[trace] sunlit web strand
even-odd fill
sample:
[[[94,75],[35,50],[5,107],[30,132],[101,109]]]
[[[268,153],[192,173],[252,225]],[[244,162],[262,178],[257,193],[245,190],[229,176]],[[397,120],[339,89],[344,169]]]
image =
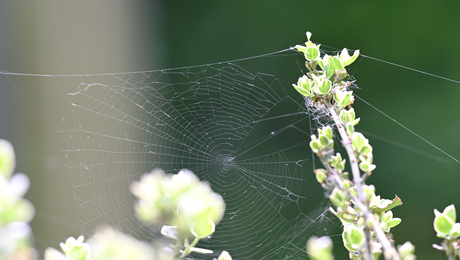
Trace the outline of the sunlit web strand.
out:
[[[252,59],[265,57],[272,56],[276,56],[276,54],[280,54],[285,52],[289,52],[296,49],[292,47],[286,49],[259,55],[243,58],[225,61],[209,63],[207,64],[194,65],[188,66],[178,67],[163,69],[152,70],[138,71],[125,72],[105,73],[99,73],[77,74],[43,74],[25,73],[11,72],[3,70],[0,70],[0,75],[21,76],[46,77],[78,77],[97,76],[118,75],[150,73],[153,72],[166,72],[172,70],[189,69],[199,67],[207,66],[224,64],[228,64],[234,62],[244,61]],[[291,53],[285,55],[296,55],[299,53]]]
[[[394,119],[366,101],[355,94],[353,95],[356,97],[367,105],[369,106],[378,112],[392,121],[407,131],[414,135],[418,138],[431,146],[451,159],[458,163],[460,163],[460,161],[454,157],[438,147],[412,130],[405,126],[401,123]]]
[[[359,55],[362,56],[362,57],[374,60],[391,65],[419,73],[437,78],[448,81],[458,84],[460,84],[460,81],[445,77],[427,72],[423,71],[413,68],[405,66],[395,63],[387,61],[373,57],[361,54]]]

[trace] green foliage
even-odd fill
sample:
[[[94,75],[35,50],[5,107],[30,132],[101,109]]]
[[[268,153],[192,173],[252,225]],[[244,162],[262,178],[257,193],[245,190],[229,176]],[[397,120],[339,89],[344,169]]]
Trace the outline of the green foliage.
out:
[[[433,245],[433,247],[441,251],[445,251],[450,260],[460,256],[460,223],[456,223],[456,211],[454,205],[448,205],[442,213],[435,209],[434,211],[435,217],[433,225],[438,237],[445,240],[439,245]]]
[[[13,147],[10,142],[4,140],[0,140],[0,259],[4,260],[23,259],[35,259],[36,253],[32,246],[32,233],[29,224],[35,213],[33,205],[27,200],[23,198],[29,187],[29,178],[24,174],[13,174],[16,161]]]
[[[351,252],[355,252],[359,251],[362,246],[365,242],[365,235],[363,229],[356,227],[358,226],[352,225],[348,225],[344,227],[344,231],[342,234],[342,236],[344,243],[345,248]]]
[[[183,258],[191,252],[210,253],[206,250],[200,249],[195,247],[199,240],[209,236],[214,232],[216,224],[222,219],[225,209],[225,204],[221,196],[212,191],[208,183],[202,182],[189,170],[181,170],[177,175],[168,175],[161,170],[155,170],[148,174],[142,176],[140,181],[132,183],[130,188],[132,192],[139,200],[136,204],[135,208],[139,218],[147,223],[159,225],[164,225],[162,233],[166,236],[177,241],[176,245],[172,249]],[[194,240],[189,244],[190,238]]]
[[[68,238],[65,243],[60,243],[60,246],[64,254],[52,248],[47,248],[45,252],[45,260],[63,260],[67,259],[72,260],[91,260],[91,249],[88,243],[84,243],[84,237],[79,235],[78,239],[71,237]]]
[[[402,204],[401,200],[397,197],[392,200],[382,199],[376,195],[374,186],[365,184],[365,179],[370,176],[376,167],[373,163],[372,147],[365,136],[355,130],[355,126],[360,122],[351,106],[354,100],[353,92],[348,88],[353,84],[345,68],[354,62],[359,55],[359,49],[350,57],[347,49],[343,49],[341,53],[334,56],[325,55],[321,57],[320,46],[311,42],[311,33],[308,32],[306,46],[296,46],[297,50],[304,53],[306,60],[306,66],[309,72],[300,78],[294,88],[315,106],[328,110],[340,135],[341,141],[348,155],[353,179],[349,179],[349,173],[345,171],[345,161],[340,153],[334,151],[334,140],[333,127],[326,126],[318,130],[318,136],[312,135],[310,143],[311,148],[321,161],[324,168],[315,170],[316,179],[328,192],[330,201],[335,208],[330,210],[342,221],[344,228],[342,237],[345,248],[349,251],[351,259],[376,259],[383,253],[387,259],[409,259],[414,255],[406,250],[404,258],[400,254],[392,244],[390,230],[402,221],[398,218],[394,218],[391,209]]]
[[[211,236],[215,230],[215,226],[222,218],[225,208],[225,204],[221,196],[213,192],[207,182],[201,182],[190,170],[181,170],[177,175],[167,174],[161,170],[157,169],[142,176],[140,180],[132,183],[130,187],[131,191],[138,199],[135,205],[137,217],[149,225],[162,226],[161,233],[175,243],[169,243],[153,241],[153,245],[142,241],[137,240],[130,236],[109,228],[103,228],[97,231],[91,239],[85,244],[81,235],[78,239],[68,238],[65,244],[61,242],[62,253],[49,247],[45,253],[45,260],[59,260],[68,259],[72,260],[107,259],[128,259],[138,260],[157,259],[161,260],[186,259],[189,254],[193,252],[204,254],[212,253],[214,251],[195,247],[200,239]],[[218,260],[232,260],[229,252],[223,251]]]

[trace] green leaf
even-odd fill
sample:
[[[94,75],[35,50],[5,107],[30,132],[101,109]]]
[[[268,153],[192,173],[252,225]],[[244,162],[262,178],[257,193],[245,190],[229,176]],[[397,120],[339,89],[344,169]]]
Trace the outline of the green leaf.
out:
[[[346,48],[344,48],[341,53],[340,56],[341,61],[342,61],[344,66],[347,66],[351,64],[356,60],[359,55],[359,50],[355,50],[355,51],[352,57],[349,56],[348,51]]]
[[[341,110],[340,115],[340,116],[342,123],[353,122],[351,121],[355,120],[355,113],[353,108],[352,108],[348,110],[345,109]]]
[[[352,93],[351,91],[346,91],[338,90],[335,94],[335,100],[338,105],[342,108],[348,106],[346,105],[350,105],[352,100],[353,100]]]
[[[378,203],[379,204],[372,207],[372,213],[381,214],[379,213],[385,212],[394,208],[398,206],[403,204],[401,200],[398,196],[394,196],[396,197],[391,201],[392,200],[385,200],[383,199]]]
[[[324,70],[324,64],[322,60],[320,58],[317,62],[318,66],[319,65],[322,70]]]
[[[311,95],[310,91],[305,90],[305,89],[294,84],[293,85],[293,86],[298,92],[304,96],[311,97]]]
[[[358,132],[354,132],[352,136],[352,145],[355,151],[360,151],[363,146],[368,142],[366,138],[360,133]]]
[[[330,80],[326,79],[326,80],[321,81],[317,88],[318,89],[318,93],[316,93],[322,95],[326,95],[330,92],[332,83],[331,82]]]
[[[329,78],[333,75],[334,71],[333,67],[329,65],[325,66],[326,77]]]
[[[385,213],[381,215],[381,220],[382,222],[386,222],[390,221],[393,217],[393,215],[392,211],[389,211],[385,212]]]
[[[391,219],[391,220],[387,222],[387,226],[388,228],[392,228],[396,226],[401,223],[401,219],[399,218],[395,218]]]
[[[324,169],[316,169],[314,172],[316,176],[316,178],[319,183],[323,183],[327,177],[327,171]]]
[[[332,192],[329,197],[330,201],[332,202],[334,206],[343,208],[344,207],[346,206],[346,196],[344,193],[344,192],[337,188],[334,188]]]
[[[443,214],[450,218],[454,223],[456,220],[456,213],[455,206],[452,204],[448,206],[444,209]]]
[[[451,238],[456,239],[459,237],[460,237],[460,223],[455,223],[449,235]]]
[[[451,218],[445,215],[446,214],[442,214],[437,216],[436,215],[434,222],[434,227],[435,231],[439,234],[445,235],[449,235],[454,225],[454,223]]]
[[[350,180],[346,179],[343,181],[343,184],[344,188],[348,190],[350,188],[354,185],[353,184]]]
[[[347,214],[343,212],[334,213],[334,215],[340,219],[343,223],[350,224],[356,224],[358,221],[359,219],[360,218],[354,215]]]
[[[310,46],[306,48],[305,53],[305,58],[309,61],[315,61],[319,56],[319,46]]]
[[[305,53],[306,47],[301,45],[297,45],[293,48],[297,49],[297,51],[304,53]]]
[[[329,126],[328,126],[324,128],[324,134],[326,134],[329,139],[332,139],[333,135],[333,132],[331,127]]]
[[[377,167],[373,164],[368,163],[370,162],[365,161],[359,164],[360,169],[364,172],[370,172],[372,171]]]
[[[194,236],[201,239],[210,236],[215,230],[215,225],[213,221],[208,219],[203,218],[201,219],[193,222],[190,228],[190,230]]]
[[[354,126],[351,122],[347,122],[346,124],[346,128],[348,135],[353,135],[354,131]]]
[[[362,146],[360,150],[359,151],[360,154],[367,154],[372,152],[372,146],[369,145],[369,144],[365,144],[367,145]]]
[[[349,227],[345,227],[345,229],[343,233],[342,234],[344,245],[349,251],[354,252],[358,251],[361,246],[362,246],[365,240],[365,238],[364,234],[362,230],[354,226],[347,226]]]
[[[358,119],[353,120],[352,124],[353,122],[353,125],[357,125],[359,123],[360,119],[361,118],[356,118]]]
[[[327,136],[323,135],[320,135],[319,138],[321,145],[324,147],[328,146],[330,140]]]
[[[318,153],[320,149],[322,149],[323,148],[318,140],[315,138],[314,140],[310,141],[310,146],[312,150],[314,153]]]
[[[90,247],[88,243],[84,243],[84,238],[85,237],[81,236],[77,239],[70,237],[68,238],[65,243],[60,243],[61,249],[70,260],[88,260],[90,259],[91,251]]]
[[[332,68],[337,71],[341,70],[345,67],[344,66],[342,62],[338,57],[334,56],[330,56],[328,61]]]
[[[361,245],[364,241],[364,235],[361,229],[357,228],[353,228],[349,229],[348,235],[350,239],[350,242],[354,243],[352,244]]]
[[[320,135],[324,135],[330,139],[332,139],[333,135],[333,133],[332,129],[329,125],[325,127],[324,127],[320,129],[319,128],[319,133]]]

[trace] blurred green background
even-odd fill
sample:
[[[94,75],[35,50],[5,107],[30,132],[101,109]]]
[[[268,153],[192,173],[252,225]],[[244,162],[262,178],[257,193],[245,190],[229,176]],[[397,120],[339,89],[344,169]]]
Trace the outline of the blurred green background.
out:
[[[23,1],[0,2],[0,70],[28,73],[53,74],[76,74],[122,72],[178,67],[224,61],[263,54],[288,48],[305,41],[305,31],[312,31],[314,42],[339,49],[343,48],[360,49],[362,54],[453,79],[458,79],[460,5],[459,1],[293,1],[220,1],[66,1],[50,0],[33,2]],[[27,197],[36,205],[37,214],[32,224],[36,238],[36,245],[41,251],[48,246],[56,247],[69,236],[76,236],[80,233],[77,207],[58,147],[60,142],[53,134],[63,116],[66,99],[54,90],[38,84],[31,78],[23,79],[14,86],[2,77],[0,89],[0,137],[12,141],[18,157],[17,171],[28,173],[33,183]],[[393,198],[396,193],[405,203],[393,213],[404,220],[393,232],[397,245],[409,240],[416,245],[418,259],[444,258],[432,248],[431,244],[441,242],[435,236],[432,226],[434,208],[441,210],[452,202],[460,208],[460,164],[449,158],[364,103],[357,99],[354,106],[361,120],[359,130],[367,133],[373,147],[377,171],[368,181],[376,186],[377,193],[387,198]],[[458,116],[460,91],[459,84],[362,57],[351,70],[361,90],[354,91],[357,95],[454,157],[460,158],[459,138],[460,120]],[[292,70],[292,82],[296,81],[300,73]],[[335,259],[347,259],[346,255],[337,255]],[[288,87],[291,82],[282,82]]]

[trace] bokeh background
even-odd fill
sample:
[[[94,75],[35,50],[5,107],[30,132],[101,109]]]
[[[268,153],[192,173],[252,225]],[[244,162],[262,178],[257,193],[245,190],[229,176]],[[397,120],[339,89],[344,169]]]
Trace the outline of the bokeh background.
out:
[[[178,67],[230,60],[263,54],[288,48],[305,41],[305,31],[313,31],[313,41],[335,48],[360,49],[362,54],[460,81],[459,70],[460,53],[458,49],[460,17],[460,2],[456,1],[299,1],[240,1],[112,1],[68,1],[48,0],[32,2],[20,0],[0,3],[0,70],[24,73],[55,74],[77,74],[123,72]],[[3,79],[0,88],[0,137],[12,141],[18,157],[17,171],[27,173],[31,178],[32,186],[27,196],[35,205],[37,213],[32,225],[36,238],[36,247],[41,250],[49,246],[56,247],[69,236],[77,236],[80,231],[77,207],[59,149],[59,141],[53,134],[62,119],[66,100],[61,96],[55,96],[56,90],[41,85],[30,78],[25,79],[15,88]],[[357,100],[354,107],[362,120],[358,128],[367,134],[373,146],[377,171],[368,181],[376,186],[377,193],[387,198],[393,198],[396,193],[405,204],[393,211],[404,222],[393,231],[397,245],[409,240],[416,245],[418,259],[444,259],[442,255],[431,248],[431,244],[441,242],[435,236],[432,226],[434,208],[441,210],[452,202],[460,208],[460,163],[449,158],[364,103]],[[459,110],[460,84],[363,57],[355,65],[352,72],[360,89],[356,94],[391,117],[456,158],[460,158],[459,137],[460,125]],[[297,80],[300,70],[291,71],[293,83]],[[337,255],[335,259],[347,259],[347,255]]]

